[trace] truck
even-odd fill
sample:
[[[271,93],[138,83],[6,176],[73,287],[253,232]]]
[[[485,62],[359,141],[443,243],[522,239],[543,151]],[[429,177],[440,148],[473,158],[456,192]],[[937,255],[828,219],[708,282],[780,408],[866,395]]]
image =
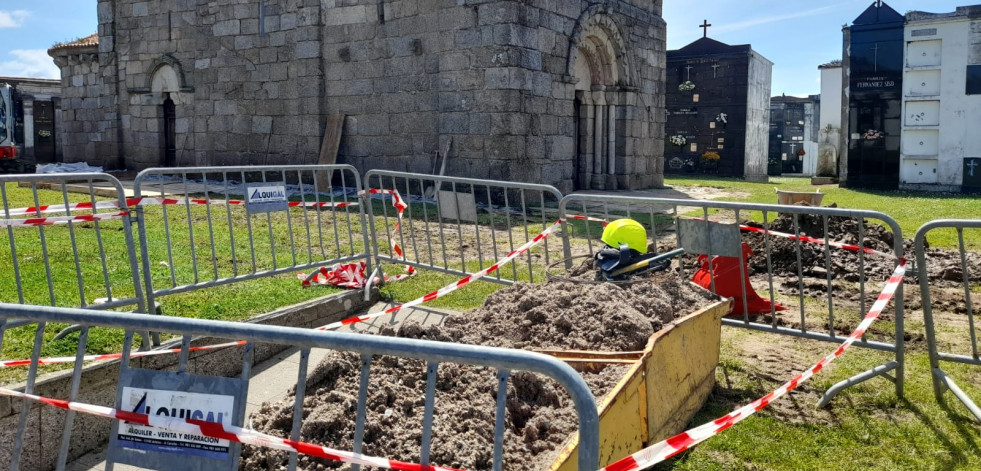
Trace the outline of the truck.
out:
[[[0,172],[16,172],[21,170],[21,166],[17,158],[18,153],[15,140],[14,129],[15,122],[13,105],[12,88],[6,84],[0,84]]]

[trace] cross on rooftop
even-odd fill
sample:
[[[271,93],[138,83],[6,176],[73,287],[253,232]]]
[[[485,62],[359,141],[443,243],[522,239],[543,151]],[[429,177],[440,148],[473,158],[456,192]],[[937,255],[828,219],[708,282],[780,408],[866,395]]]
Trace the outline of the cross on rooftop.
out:
[[[703,38],[707,37],[707,28],[713,26],[707,22],[707,18],[703,20],[703,24],[698,27],[703,28]]]

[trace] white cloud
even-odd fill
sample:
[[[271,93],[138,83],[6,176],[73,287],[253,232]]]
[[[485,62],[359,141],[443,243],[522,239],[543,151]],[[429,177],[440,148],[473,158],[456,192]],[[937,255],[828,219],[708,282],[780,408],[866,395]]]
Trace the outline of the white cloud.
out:
[[[4,11],[0,9],[0,29],[7,28],[17,28],[21,26],[23,22],[30,14],[28,11],[24,10]]]
[[[786,14],[755,18],[740,22],[728,24],[716,28],[715,33],[721,33],[742,30],[760,25],[778,22],[786,20],[802,18],[820,14],[831,10],[837,8],[838,5],[831,5],[813,9]]]
[[[46,50],[40,49],[33,50],[13,50],[9,53],[14,56],[15,60],[0,62],[0,76],[25,77],[39,78],[60,79],[61,77],[60,69],[55,65],[53,59],[48,55]]]

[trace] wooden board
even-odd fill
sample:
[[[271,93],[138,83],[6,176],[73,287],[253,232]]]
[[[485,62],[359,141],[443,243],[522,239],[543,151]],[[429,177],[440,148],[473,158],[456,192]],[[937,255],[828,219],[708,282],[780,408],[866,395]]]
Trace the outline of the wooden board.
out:
[[[332,165],[336,163],[337,156],[342,135],[343,126],[346,115],[329,115],[326,123],[324,135],[317,164],[320,165]],[[316,172],[317,184],[317,192],[323,192],[330,191],[331,187],[332,172]]]
[[[724,300],[701,309],[670,324],[650,338],[643,355],[625,375],[614,389],[604,398],[599,407],[600,423],[600,466],[605,466],[643,448],[682,431],[687,423],[704,404],[715,383],[715,371],[719,360],[721,333],[721,319],[731,308],[731,300]],[[559,453],[558,457],[547,469],[551,471],[576,471],[578,467],[578,434],[574,434]]]

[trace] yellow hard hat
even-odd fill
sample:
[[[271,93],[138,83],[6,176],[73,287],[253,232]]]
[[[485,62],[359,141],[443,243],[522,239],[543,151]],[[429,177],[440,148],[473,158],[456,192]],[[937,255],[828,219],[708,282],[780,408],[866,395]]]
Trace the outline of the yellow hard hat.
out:
[[[601,240],[611,247],[615,248],[619,248],[621,244],[627,244],[629,248],[641,253],[647,253],[647,236],[645,228],[635,220],[629,219],[618,219],[608,224],[604,230],[602,235]]]

